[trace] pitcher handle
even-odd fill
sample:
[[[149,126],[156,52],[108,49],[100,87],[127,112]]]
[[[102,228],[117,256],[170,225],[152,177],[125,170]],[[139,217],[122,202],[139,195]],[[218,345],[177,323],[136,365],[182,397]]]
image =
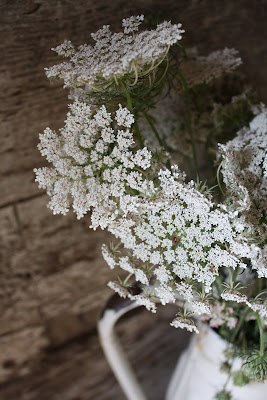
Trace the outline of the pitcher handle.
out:
[[[111,368],[126,396],[128,400],[147,400],[147,399],[123,350],[114,329],[117,321],[124,315],[130,311],[141,306],[137,302],[127,298],[125,299],[116,294],[115,293],[107,302],[98,321],[98,332],[101,345],[107,360]]]

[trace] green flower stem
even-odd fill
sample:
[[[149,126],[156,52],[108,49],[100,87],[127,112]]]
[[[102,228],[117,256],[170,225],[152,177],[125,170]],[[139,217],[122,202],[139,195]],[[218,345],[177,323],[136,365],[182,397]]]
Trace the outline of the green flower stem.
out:
[[[203,112],[202,107],[201,107],[199,102],[198,100],[198,96],[195,91],[195,89],[194,91],[191,87],[191,91],[193,96],[193,101],[196,108],[200,113]]]
[[[186,319],[187,316],[187,309],[188,305],[188,301],[187,299],[184,305],[184,313],[183,314]]]
[[[218,281],[218,283],[220,286],[221,288],[222,286],[222,281],[220,277],[218,276],[217,275],[216,281]]]
[[[231,342],[233,343],[239,332],[244,322],[246,317],[250,310],[247,306],[242,315],[242,316],[239,321],[230,339]]]
[[[267,293],[267,290],[264,291],[262,292],[263,287],[263,281],[262,279],[258,279],[257,281],[257,285],[258,291],[257,289],[258,296],[261,295],[261,292],[263,293],[262,294],[265,293]]]
[[[264,338],[263,329],[261,321],[261,319],[258,313],[257,314],[257,321],[259,329],[260,337],[260,356],[263,357],[264,355]]]
[[[233,274],[233,283],[235,283],[237,276],[239,272],[239,267],[236,267]]]
[[[233,289],[233,285],[234,281],[233,283],[233,278],[231,270],[228,266],[227,268],[228,272],[229,272],[230,284],[230,288]]]
[[[144,109],[143,112],[142,110],[144,116],[149,124],[157,139],[160,145],[160,146],[164,147],[163,142],[160,137],[158,132],[151,118]]]
[[[205,287],[204,283],[202,283],[202,287],[201,300],[204,300],[205,298]]]
[[[124,85],[125,90],[125,94],[127,101],[129,109],[129,110],[135,117],[136,118],[133,107],[131,99],[129,92]],[[145,147],[144,146],[144,143],[142,138],[141,133],[138,126],[137,119],[135,119],[135,128],[137,136],[138,141],[141,148]]]
[[[126,285],[128,281],[131,277],[133,274],[134,273],[130,273],[126,278],[123,283],[124,287]]]
[[[225,194],[222,188],[220,180],[220,170],[222,166],[223,162],[224,161],[222,161],[219,166],[217,170],[217,175],[216,173],[218,185],[221,192],[224,197],[225,195]]]
[[[217,281],[216,279],[214,282],[216,289],[217,292],[219,296],[221,296],[221,292],[223,291],[220,290],[220,286]]]
[[[114,248],[113,251],[116,251],[122,244],[122,243],[120,240]]]
[[[154,291],[154,290],[158,284],[159,282],[157,279],[154,284],[149,293],[149,296],[152,296]]]
[[[191,144],[193,153],[193,157],[196,171],[197,175],[199,175],[198,161],[197,160],[195,143],[193,130],[192,127],[191,115],[190,102],[189,90],[187,82],[185,78],[182,73],[178,70],[176,70],[181,79],[185,90],[186,98],[186,105],[187,121],[190,137]]]
[[[187,59],[188,59],[188,56],[185,48],[183,44],[183,41],[181,40],[177,43],[179,47],[181,47],[183,54],[184,58]]]

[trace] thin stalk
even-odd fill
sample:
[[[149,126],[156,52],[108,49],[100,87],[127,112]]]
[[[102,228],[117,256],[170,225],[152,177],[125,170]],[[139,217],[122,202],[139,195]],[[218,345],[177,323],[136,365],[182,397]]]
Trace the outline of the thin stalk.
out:
[[[184,48],[183,44],[181,39],[178,44],[179,47],[181,47],[183,54],[185,59],[188,59],[188,57],[185,47]]]
[[[187,312],[188,300],[186,300],[184,307],[184,311],[183,315],[186,319],[187,316]]]
[[[244,311],[241,318],[240,319],[236,327],[235,328],[233,333],[230,339],[231,342],[233,343],[238,334],[240,329],[242,326],[247,315],[250,310],[248,307],[244,310]]]
[[[267,290],[265,290],[261,292],[262,286],[262,284],[259,290],[257,290],[261,293],[257,293],[259,294],[255,297],[255,301],[256,300],[261,296],[266,293],[267,293]],[[259,281],[261,281],[260,278]]]
[[[141,133],[138,126],[137,120],[135,120],[135,128],[140,147],[142,148],[144,147],[144,143],[142,138]],[[130,95],[128,91],[124,85],[125,89],[125,94],[127,101],[130,112],[135,116],[133,107]]]
[[[113,250],[115,251],[121,246],[122,242],[121,241],[118,243],[117,244],[114,248]]]
[[[195,167],[197,174],[198,175],[199,175],[199,171],[197,158],[196,151],[194,136],[192,127],[191,114],[190,103],[189,90],[186,79],[185,78],[182,73],[178,70],[176,70],[181,79],[185,90],[186,98],[186,108],[187,120],[190,137],[191,144],[193,153],[193,156]]]
[[[233,283],[235,283],[239,270],[239,267],[236,267],[233,274]]]
[[[218,281],[219,285],[222,286],[222,281],[220,277],[218,276],[217,275],[216,281]]]
[[[142,110],[144,116],[149,124],[157,139],[159,143],[162,147],[164,146],[162,141],[156,128],[153,123],[151,118],[144,109],[143,112]]]
[[[220,175],[220,170],[222,166],[223,162],[224,161],[222,161],[219,166],[217,170],[217,175],[216,173],[218,185],[220,190],[223,195],[224,197],[225,195],[225,194],[222,188],[220,180],[220,176],[219,173]]]
[[[221,296],[221,292],[220,287],[217,281],[215,279],[214,285],[215,283],[216,290],[219,296]]]
[[[151,296],[152,295],[154,290],[156,287],[158,283],[158,280],[156,280],[152,288],[151,289],[150,293],[149,291],[149,296]]]
[[[123,283],[124,287],[126,285],[128,281],[131,277],[133,274],[134,273],[130,273],[126,278]]]
[[[233,365],[233,363],[231,363],[229,372],[228,373],[227,379],[224,384],[223,389],[223,391],[226,391],[226,388],[230,380],[231,376],[231,372]]]
[[[233,278],[231,270],[228,266],[227,269],[229,273],[230,283],[231,290],[232,288],[233,290]]]
[[[113,76],[116,86],[119,86],[119,84],[116,76],[115,75]]]
[[[261,357],[264,356],[264,338],[263,329],[261,321],[261,319],[258,313],[257,314],[257,321],[259,329],[260,337],[260,355]]]
[[[202,283],[202,287],[201,300],[204,300],[205,298],[205,287],[204,283]]]
[[[162,75],[157,82],[155,86],[155,87],[159,85],[166,75],[167,71],[168,71],[169,63],[168,56],[166,59],[166,66]]]

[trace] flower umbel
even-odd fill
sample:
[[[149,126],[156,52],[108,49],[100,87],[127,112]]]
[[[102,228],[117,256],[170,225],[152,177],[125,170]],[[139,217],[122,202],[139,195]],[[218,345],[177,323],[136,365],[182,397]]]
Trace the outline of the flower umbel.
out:
[[[115,237],[115,245],[102,245],[103,257],[111,269],[120,268],[127,277],[107,283],[109,287],[121,296],[142,305],[154,314],[157,302],[163,305],[179,302],[180,311],[170,325],[198,333],[196,318],[206,322],[243,354],[243,368],[233,379],[241,385],[250,379],[265,380],[267,359],[264,353],[264,328],[267,319],[264,279],[267,275],[266,222],[267,166],[267,108],[262,104],[253,103],[253,96],[240,78],[234,85],[234,78],[228,78],[242,61],[234,49],[219,50],[204,57],[191,50],[186,56],[169,52],[170,46],[180,43],[183,31],[180,24],[162,23],[152,30],[138,30],[145,16],[139,15],[122,20],[122,31],[113,33],[107,24],[91,35],[95,45],[83,45],[76,49],[69,40],[52,50],[68,60],[46,70],[48,78],[62,78],[65,86],[71,90],[72,102],[63,128],[58,133],[47,127],[40,137],[39,150],[52,166],[34,169],[39,187],[46,190],[51,199],[48,206],[55,214],[66,214],[72,208],[79,219],[90,213],[91,229],[103,228]],[[216,394],[218,399],[230,399],[231,395],[225,388]],[[227,359],[228,373],[231,374],[231,363]],[[213,168],[216,159],[219,165],[218,169]],[[218,187],[212,180],[217,175]],[[196,169],[193,173],[193,161]]]
[[[46,73],[49,78],[59,78],[64,80],[64,87],[73,88],[82,88],[85,92],[104,91],[109,91],[112,85],[119,85],[120,79],[124,77],[124,82],[131,86],[136,83],[138,79],[146,76],[155,70],[160,63],[164,60],[168,52],[170,46],[178,42],[182,37],[183,29],[181,29],[181,24],[172,24],[166,21],[158,25],[155,30],[146,30],[139,32],[139,26],[142,22],[145,16],[141,15],[136,17],[133,16],[122,21],[123,32],[113,33],[110,30],[109,25],[105,25],[96,32],[91,34],[92,37],[95,42],[94,46],[85,44],[81,46],[76,50],[70,41],[66,41],[62,44],[52,50],[56,51],[59,55],[70,59],[62,63],[46,69]]]

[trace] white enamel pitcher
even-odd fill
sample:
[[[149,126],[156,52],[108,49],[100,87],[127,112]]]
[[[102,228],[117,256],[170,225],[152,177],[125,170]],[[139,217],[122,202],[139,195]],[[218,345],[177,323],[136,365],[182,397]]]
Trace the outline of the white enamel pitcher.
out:
[[[184,351],[179,359],[171,379],[165,396],[165,400],[213,400],[216,393],[222,389],[227,379],[227,375],[220,371],[220,364],[224,359],[223,352],[227,345],[225,341],[211,329],[202,323],[199,327],[200,334],[193,334],[189,345]],[[124,315],[131,310],[141,306],[134,301],[120,298],[116,293],[110,299],[104,308],[98,323],[98,329],[100,341],[106,357],[112,370],[118,381],[128,400],[148,400],[133,371],[121,346],[114,329],[116,322]],[[233,386],[230,382],[227,386],[227,390],[230,390],[235,400],[267,400],[267,383],[263,384],[259,383],[251,383],[242,387]],[[234,366],[234,370],[238,370],[241,364],[237,361]]]

